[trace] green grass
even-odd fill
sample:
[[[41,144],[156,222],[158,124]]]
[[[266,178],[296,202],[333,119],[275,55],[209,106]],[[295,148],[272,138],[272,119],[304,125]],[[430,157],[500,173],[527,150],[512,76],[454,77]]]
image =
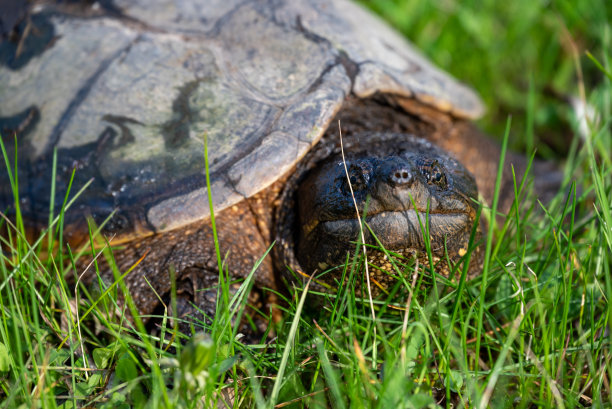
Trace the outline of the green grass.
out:
[[[472,280],[447,280],[426,268],[415,276],[412,263],[395,265],[404,275],[387,299],[374,300],[374,321],[369,301],[355,296],[355,285],[361,285],[362,262],[350,260],[341,272],[348,282],[336,294],[308,292],[298,286],[281,295],[282,322],[272,323],[274,338],[254,345],[244,345],[232,323],[243,311],[250,280],[236,293],[230,293],[226,279],[220,289],[217,319],[207,329],[210,337],[193,337],[187,344],[168,316],[158,337],[147,334],[141,322],[127,319],[134,307],[121,280],[95,290],[79,284],[73,268],[77,254],[62,241],[63,214],[49,214],[49,228],[35,241],[25,240],[25,226],[18,212],[12,223],[2,217],[0,225],[13,233],[2,238],[0,265],[0,407],[208,407],[233,395],[235,406],[256,407],[432,407],[437,404],[476,407],[610,407],[612,372],[609,329],[612,318],[609,299],[612,294],[612,141],[611,134],[611,15],[604,2],[555,2],[544,5],[534,1],[461,3],[381,0],[368,5],[385,16],[439,65],[479,90],[490,112],[480,125],[503,141],[505,133],[511,147],[564,161],[567,187],[548,205],[528,201],[528,187],[515,186],[517,201],[504,224],[489,226],[484,275]],[[598,114],[579,143],[578,124],[567,98],[584,98]],[[71,201],[81,186],[74,186],[64,208],[69,212]],[[99,256],[112,262],[112,253],[105,248]],[[130,272],[115,270],[116,278]]]

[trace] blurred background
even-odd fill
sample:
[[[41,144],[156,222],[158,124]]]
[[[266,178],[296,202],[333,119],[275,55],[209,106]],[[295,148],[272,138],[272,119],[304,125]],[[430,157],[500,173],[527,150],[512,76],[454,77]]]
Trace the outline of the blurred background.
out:
[[[488,109],[479,126],[495,137],[502,138],[508,116],[512,116],[512,123],[510,144],[513,149],[530,153],[537,146],[538,156],[549,157],[565,157],[573,137],[572,124],[578,111],[585,105],[580,102],[584,94],[586,101],[598,105],[594,99],[605,98],[604,87],[605,75],[587,55],[587,50],[605,66],[604,50],[610,51],[610,22],[612,18],[612,5],[602,0],[577,1],[511,0],[458,1],[454,0],[427,1],[417,0],[360,0],[363,4],[381,16],[401,32],[439,66],[478,91]],[[583,82],[587,92],[583,94],[581,88]]]

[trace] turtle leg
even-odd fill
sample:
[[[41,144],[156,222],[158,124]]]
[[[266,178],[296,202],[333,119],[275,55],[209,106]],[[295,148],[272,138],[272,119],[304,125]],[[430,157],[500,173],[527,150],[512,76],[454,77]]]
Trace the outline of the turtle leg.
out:
[[[159,318],[174,301],[177,309],[170,314],[181,318],[180,322],[187,322],[186,318],[191,316],[191,321],[209,325],[215,315],[219,272],[212,228],[208,219],[174,230],[142,238],[129,243],[113,252],[119,272],[131,271],[124,279],[143,321],[160,322]],[[262,301],[259,288],[275,288],[272,260],[269,256],[258,263],[269,247],[270,239],[260,225],[256,207],[244,201],[215,215],[220,251],[224,258],[224,271],[229,271],[232,282],[229,299],[241,283],[240,279],[247,277],[255,265],[259,265],[254,277],[254,285],[247,300],[253,307]],[[172,300],[172,280],[176,283],[176,299]],[[101,267],[106,277],[112,277],[109,267]],[[182,329],[190,329],[190,325],[180,325]],[[260,203],[271,203],[267,200]]]
[[[211,279],[215,274],[198,267],[191,267],[182,271],[180,278],[176,283],[176,296],[173,300],[171,294],[166,294],[163,298],[164,304],[168,306],[168,315],[176,318],[179,331],[186,334],[203,330],[209,333],[217,312],[218,304],[218,298],[224,290],[218,285],[218,279]],[[240,322],[238,332],[246,335],[249,340],[256,342],[258,335],[264,333],[268,322],[262,315],[257,313],[263,308],[262,295],[258,289],[253,288],[245,294],[246,300],[242,301],[246,303]],[[243,283],[241,279],[232,279],[227,288],[228,301],[233,298]],[[231,317],[231,325],[236,325],[236,317]]]

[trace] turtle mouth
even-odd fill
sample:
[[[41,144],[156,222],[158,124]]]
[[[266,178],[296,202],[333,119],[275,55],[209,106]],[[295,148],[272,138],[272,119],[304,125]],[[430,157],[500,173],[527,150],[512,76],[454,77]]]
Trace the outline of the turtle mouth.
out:
[[[368,227],[364,231],[368,244],[377,244],[370,231],[374,233],[379,242],[387,249],[424,248],[425,244],[423,230],[428,231],[431,244],[433,251],[443,246],[446,237],[455,237],[462,232],[469,231],[471,225],[469,215],[461,212],[435,213],[418,212],[413,209],[398,211],[385,211],[372,215],[366,216],[365,221]],[[360,224],[357,218],[326,221],[321,223],[322,230],[328,235],[344,241],[358,239],[360,232]]]

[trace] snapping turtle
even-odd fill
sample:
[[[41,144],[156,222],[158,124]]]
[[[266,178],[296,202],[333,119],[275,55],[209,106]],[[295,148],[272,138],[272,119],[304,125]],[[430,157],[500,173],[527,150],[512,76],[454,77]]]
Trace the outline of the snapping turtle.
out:
[[[490,202],[500,151],[468,121],[482,115],[483,106],[475,93],[432,65],[407,42],[372,15],[348,1],[215,1],[204,8],[195,0],[113,1],[94,3],[41,4],[32,7],[0,47],[0,129],[10,157],[18,153],[20,209],[30,226],[40,226],[47,222],[50,208],[57,214],[75,168],[73,187],[91,183],[64,217],[66,238],[80,244],[87,236],[86,216],[103,225],[103,232],[117,247],[116,262],[123,271],[145,256],[126,278],[141,314],[151,314],[158,304],[149,284],[162,296],[170,292],[169,269],[177,271],[179,310],[193,302],[207,312],[214,306],[218,274],[205,181],[203,137],[207,134],[211,186],[221,249],[232,277],[244,277],[276,238],[275,253],[264,259],[256,275],[256,285],[275,288],[275,272],[289,264],[308,273],[342,263],[358,235],[355,205],[386,248],[407,255],[424,252],[423,228],[428,228],[433,254],[456,262],[465,254],[476,213],[478,192]],[[9,212],[14,203],[7,173],[0,175],[0,207]],[[509,167],[504,171],[501,208],[507,208],[512,198]],[[340,118],[345,136],[347,161],[340,159],[335,121]],[[511,154],[508,159],[519,175],[525,170],[525,158]],[[541,190],[551,185],[549,176],[535,179]],[[51,196],[54,152],[56,156],[55,195]],[[478,257],[474,257],[469,270],[478,272]],[[385,257],[379,254],[373,262],[385,267]],[[545,165],[537,164],[536,174],[545,174]]]

